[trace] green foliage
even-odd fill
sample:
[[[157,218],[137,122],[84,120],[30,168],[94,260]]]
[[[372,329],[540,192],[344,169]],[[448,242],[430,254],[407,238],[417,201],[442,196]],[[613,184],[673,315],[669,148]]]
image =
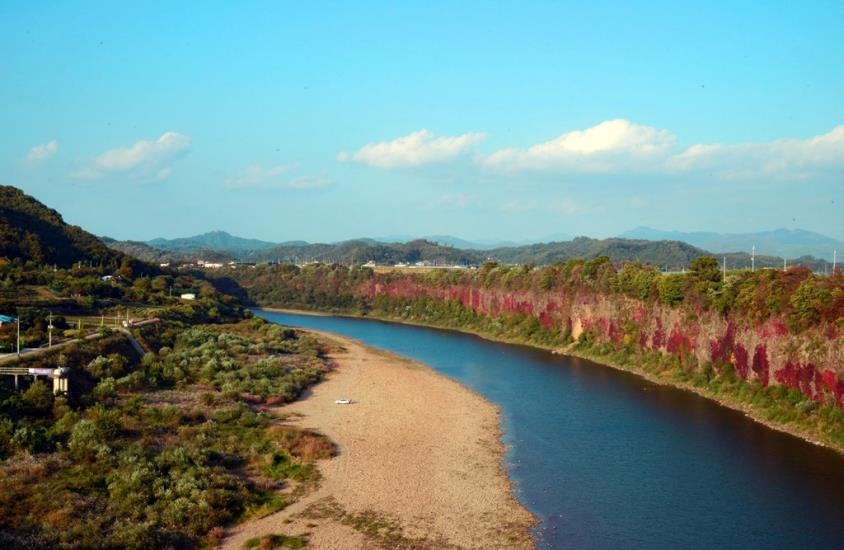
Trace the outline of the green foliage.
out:
[[[32,261],[38,264],[50,263],[63,267],[69,267],[80,262],[111,265],[115,267],[127,258],[120,253],[111,250],[94,236],[78,227],[67,225],[59,213],[45,206],[15,187],[7,186],[0,186],[0,257],[13,258],[20,262]]]
[[[690,276],[697,280],[702,282],[717,283],[722,281],[722,271],[714,257],[706,256],[695,258],[689,265]]]
[[[27,407],[39,413],[45,413],[51,411],[54,403],[54,398],[52,389],[45,383],[41,380],[36,380],[21,396],[22,403]]]
[[[675,306],[679,304],[683,301],[685,296],[684,291],[685,277],[677,274],[663,275],[659,280],[657,286],[659,297],[661,302],[670,306]]]
[[[324,372],[318,341],[256,318],[238,325],[192,328],[182,332],[163,355],[148,354],[142,364],[127,362],[106,347],[99,347],[84,361],[77,360],[77,352],[66,349],[65,365],[84,365],[85,374],[98,381],[79,402],[84,407],[71,411],[62,397],[57,401],[42,383],[33,384],[25,394],[8,396],[0,409],[0,459],[0,479],[4,479],[4,491],[0,493],[2,543],[16,547],[39,541],[39,547],[188,548],[209,545],[219,528],[240,519],[281,509],[296,497],[277,490],[292,479],[307,486],[319,477],[312,461],[333,455],[334,446],[318,433],[274,426],[270,415],[254,411],[244,402],[265,391],[266,401],[290,399]],[[306,538],[292,537],[279,543],[300,548]],[[123,374],[121,381],[134,377],[135,384],[118,383],[113,374]],[[221,391],[227,382],[235,384],[229,391]],[[235,382],[220,379],[232,375]]]

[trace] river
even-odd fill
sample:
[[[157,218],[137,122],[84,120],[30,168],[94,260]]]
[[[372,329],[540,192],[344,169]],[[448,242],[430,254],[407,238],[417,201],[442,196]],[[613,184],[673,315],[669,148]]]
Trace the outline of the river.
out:
[[[844,456],[752,422],[742,415],[689,392],[655,385],[633,375],[580,359],[560,356],[528,347],[500,344],[466,334],[370,320],[257,311],[257,315],[278,323],[333,332],[415,359],[474,390],[501,408],[508,474],[515,483],[517,498],[542,521],[535,530],[538,548],[844,548]]]

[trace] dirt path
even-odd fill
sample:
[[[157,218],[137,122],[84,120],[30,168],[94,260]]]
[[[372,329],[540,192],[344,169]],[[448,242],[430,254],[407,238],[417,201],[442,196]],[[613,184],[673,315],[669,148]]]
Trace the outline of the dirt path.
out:
[[[311,548],[359,548],[368,547],[407,548],[531,548],[529,530],[533,517],[512,497],[510,484],[503,471],[498,410],[480,396],[424,366],[341,337],[322,334],[342,344],[343,350],[331,355],[339,367],[305,399],[278,409],[281,413],[302,415],[294,423],[323,432],[340,447],[340,455],[319,464],[323,478],[319,488],[283,511],[233,528],[222,547],[240,549],[249,538],[272,534],[296,535],[308,532]],[[334,404],[338,398],[353,398],[351,405]]]

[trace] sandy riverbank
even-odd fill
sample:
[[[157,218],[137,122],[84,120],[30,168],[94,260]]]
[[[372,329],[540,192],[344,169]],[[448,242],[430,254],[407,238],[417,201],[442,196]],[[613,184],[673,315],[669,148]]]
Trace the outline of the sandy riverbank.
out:
[[[531,548],[529,530],[534,518],[514,499],[502,463],[504,448],[500,441],[500,417],[498,409],[475,393],[420,364],[335,335],[322,336],[339,343],[342,348],[331,354],[338,367],[304,399],[280,408],[278,412],[294,416],[289,422],[324,433],[339,446],[340,455],[318,465],[323,478],[319,488],[281,512],[234,527],[223,547],[241,549],[246,540],[269,534],[309,534],[311,548],[358,548],[378,546],[393,548]],[[352,405],[335,405],[337,398],[352,398]]]

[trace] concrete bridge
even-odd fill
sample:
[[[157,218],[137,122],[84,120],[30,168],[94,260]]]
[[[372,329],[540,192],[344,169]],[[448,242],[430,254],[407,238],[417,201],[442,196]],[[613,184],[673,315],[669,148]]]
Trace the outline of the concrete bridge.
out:
[[[0,366],[0,376],[10,376],[14,378],[14,388],[19,390],[19,377],[32,377],[33,381],[37,380],[41,377],[47,378],[52,380],[53,391],[57,394],[68,391],[68,376],[71,369],[65,368],[40,368],[28,367]]]

